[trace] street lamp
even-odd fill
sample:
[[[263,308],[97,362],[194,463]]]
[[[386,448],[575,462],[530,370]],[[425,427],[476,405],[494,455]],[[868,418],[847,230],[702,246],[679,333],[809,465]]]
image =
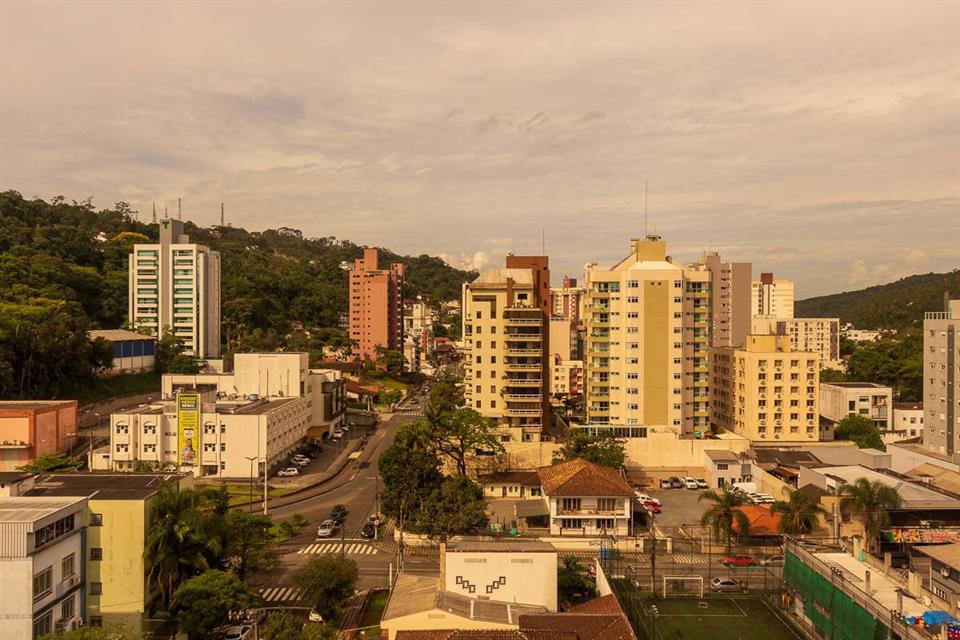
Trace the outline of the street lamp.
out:
[[[249,486],[249,511],[252,516],[253,510],[253,481],[254,477],[253,468],[253,464],[258,458],[257,456],[249,457],[245,457],[250,463]]]

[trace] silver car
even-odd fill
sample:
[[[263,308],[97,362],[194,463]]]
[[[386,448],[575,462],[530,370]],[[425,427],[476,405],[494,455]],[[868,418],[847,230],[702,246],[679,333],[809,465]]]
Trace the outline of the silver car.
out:
[[[741,591],[742,588],[739,582],[730,578],[723,578],[719,577],[712,580],[710,586],[711,590],[715,592],[732,592]]]

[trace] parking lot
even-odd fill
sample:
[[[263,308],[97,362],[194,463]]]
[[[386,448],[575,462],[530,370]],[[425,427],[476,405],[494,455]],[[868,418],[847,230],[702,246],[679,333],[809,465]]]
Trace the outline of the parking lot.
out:
[[[646,493],[660,500],[662,504],[662,512],[654,517],[656,522],[660,527],[675,527],[685,524],[699,523],[701,515],[708,503],[699,502],[699,497],[707,490],[675,489],[649,489]]]

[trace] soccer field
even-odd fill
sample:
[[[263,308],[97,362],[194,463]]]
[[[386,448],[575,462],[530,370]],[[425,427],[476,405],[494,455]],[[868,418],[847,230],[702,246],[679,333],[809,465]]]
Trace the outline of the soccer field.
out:
[[[780,617],[784,614],[778,612],[762,598],[742,597],[711,597],[706,599],[688,598],[665,598],[642,601],[642,605],[648,626],[654,619],[651,607],[655,606],[660,613],[655,619],[657,640],[802,640],[800,636]]]

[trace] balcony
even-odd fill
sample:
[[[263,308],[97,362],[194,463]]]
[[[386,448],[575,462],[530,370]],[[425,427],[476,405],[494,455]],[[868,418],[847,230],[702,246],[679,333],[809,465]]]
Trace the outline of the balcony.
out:
[[[508,341],[541,341],[543,337],[541,333],[514,333],[512,334],[506,334],[504,338]]]
[[[505,369],[508,371],[522,371],[541,370],[543,365],[540,363],[512,362],[508,361],[505,365]]]
[[[504,317],[504,322],[505,326],[537,326],[542,325],[542,318],[536,317],[537,318]]]
[[[542,354],[542,350],[539,348],[532,349],[530,348],[511,348],[506,350],[508,355],[529,356],[539,356]]]
[[[523,408],[509,407],[509,406],[504,409],[504,415],[510,417],[537,416],[541,415],[542,411],[540,408]]]
[[[541,378],[510,378],[508,377],[505,382],[505,386],[531,386],[540,387],[543,382]]]
[[[542,394],[534,394],[512,393],[508,392],[504,394],[504,398],[509,401],[534,402],[542,402]]]

